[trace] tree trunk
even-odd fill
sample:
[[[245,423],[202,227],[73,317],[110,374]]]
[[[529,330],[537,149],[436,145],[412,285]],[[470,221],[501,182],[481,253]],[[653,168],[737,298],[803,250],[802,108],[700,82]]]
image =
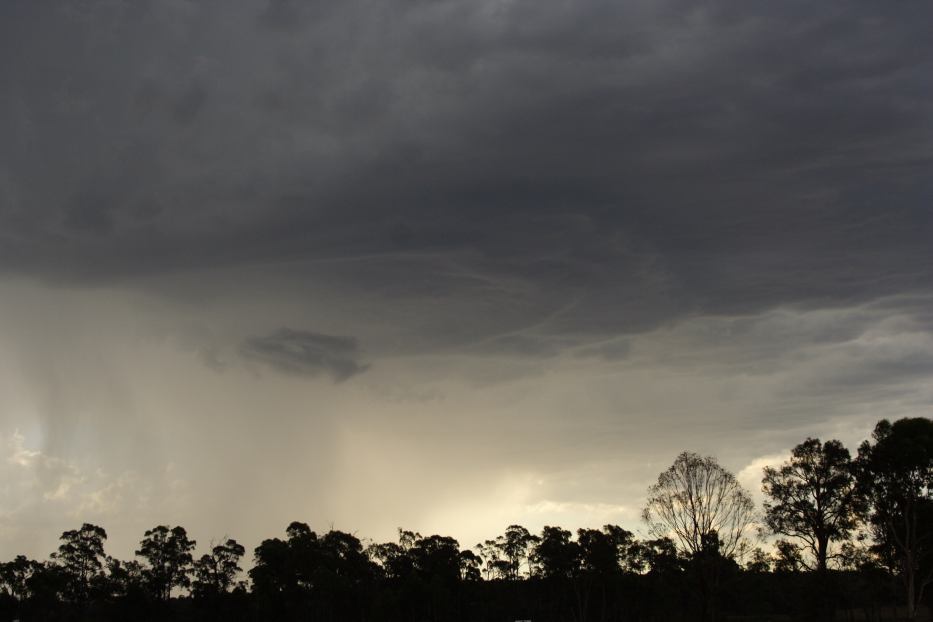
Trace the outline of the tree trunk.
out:
[[[817,569],[820,573],[827,571],[828,542],[828,538],[824,536],[817,536]]]
[[[905,568],[906,577],[905,575],[906,590],[907,594],[906,604],[907,620],[914,620],[916,616],[915,587],[915,578],[913,568]]]
[[[911,511],[913,508],[912,504],[908,504],[904,511],[905,535],[904,568],[906,589],[907,593],[906,606],[907,620],[914,620],[916,615],[916,591],[915,587],[916,577],[916,572],[914,554],[914,549],[916,545],[916,517]]]

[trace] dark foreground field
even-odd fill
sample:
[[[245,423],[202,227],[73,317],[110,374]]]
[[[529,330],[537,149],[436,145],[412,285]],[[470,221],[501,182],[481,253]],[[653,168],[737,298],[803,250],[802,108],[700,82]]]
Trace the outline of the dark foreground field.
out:
[[[396,580],[374,577],[355,583],[333,577],[327,586],[323,580],[313,589],[268,593],[237,590],[223,595],[177,598],[160,601],[140,591],[82,603],[30,599],[22,603],[6,597],[0,604],[0,620],[89,620],[174,620],[185,621],[220,620],[245,621],[286,620],[317,620],[323,622],[510,622],[518,619],[539,622],[669,622],[705,620],[740,622],[786,622],[810,620],[834,620],[853,622],[904,620],[904,608],[894,609],[898,600],[897,586],[886,577],[855,573],[830,572],[823,578],[810,573],[751,572],[734,568],[715,590],[711,607],[704,608],[704,599],[688,567],[641,575],[593,576],[561,580],[546,579],[449,581],[439,576]],[[920,622],[931,620],[926,606],[914,618]]]

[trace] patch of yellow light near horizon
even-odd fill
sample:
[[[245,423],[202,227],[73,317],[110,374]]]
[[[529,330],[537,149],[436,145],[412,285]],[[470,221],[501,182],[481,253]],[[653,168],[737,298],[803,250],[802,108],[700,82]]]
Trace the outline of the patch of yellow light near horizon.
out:
[[[640,527],[639,510],[630,506],[596,501],[589,502],[554,500],[543,496],[545,479],[535,473],[508,474],[491,487],[489,494],[464,499],[462,503],[450,503],[436,509],[426,517],[426,524],[443,526],[451,533],[462,539],[461,547],[469,547],[502,534],[509,525],[520,524],[536,535],[546,526],[557,526],[574,531],[580,527],[599,528],[606,524],[618,524],[633,531]]]
[[[525,507],[534,500],[536,490],[544,484],[542,478],[536,474],[528,473],[516,473],[506,475],[497,482],[490,482],[481,495],[475,489],[458,501],[447,499],[443,505],[431,509],[424,517],[424,525],[445,530],[459,539],[462,548],[469,548],[482,541],[494,538],[505,530],[509,525],[519,523]]]

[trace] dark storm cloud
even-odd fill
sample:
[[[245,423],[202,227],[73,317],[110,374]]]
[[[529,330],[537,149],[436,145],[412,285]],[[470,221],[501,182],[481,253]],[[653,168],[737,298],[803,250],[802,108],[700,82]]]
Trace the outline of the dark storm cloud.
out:
[[[927,172],[933,163],[933,44],[925,32],[933,14],[930,3],[687,2],[608,2],[494,1],[301,3],[285,1],[3,3],[2,14],[3,143],[0,155],[0,269],[67,281],[103,281],[200,268],[230,269],[285,260],[305,281],[338,280],[341,289],[398,301],[420,300],[418,321],[442,343],[491,343],[490,348],[540,356],[555,351],[544,334],[640,332],[698,313],[753,313],[776,305],[833,306],[933,288],[933,185]],[[431,320],[466,299],[482,301],[485,320],[474,325]],[[353,269],[331,270],[315,262],[351,261]],[[533,324],[539,337],[520,335]]]
[[[244,358],[266,364],[279,371],[300,375],[315,376],[327,373],[338,383],[366,370],[367,366],[360,363],[357,341],[351,337],[326,335],[305,331],[282,328],[269,335],[260,337],[250,337],[241,344],[239,351]]]

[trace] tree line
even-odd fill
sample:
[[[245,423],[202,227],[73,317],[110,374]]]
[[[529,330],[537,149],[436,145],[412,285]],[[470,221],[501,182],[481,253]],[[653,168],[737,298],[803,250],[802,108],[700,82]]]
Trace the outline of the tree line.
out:
[[[245,548],[231,537],[211,545],[208,552],[195,557],[196,544],[183,527],[160,525],[146,531],[132,561],[122,561],[105,554],[106,531],[93,523],[62,533],[58,549],[42,562],[21,555],[0,565],[0,619],[39,620],[233,620],[486,621],[519,619],[574,622],[605,621],[826,619],[873,620],[919,617],[933,579],[933,419],[911,418],[880,422],[853,457],[840,441],[809,438],[795,447],[785,464],[763,469],[764,508],[758,510],[735,476],[713,459],[685,451],[649,489],[643,517],[649,535],[644,539],[617,525],[569,530],[549,525],[536,535],[518,524],[472,548],[462,548],[454,538],[399,529],[397,541],[376,544],[335,529],[319,534],[300,521],[289,524],[283,538],[265,539],[253,551],[251,569],[243,573]]]

